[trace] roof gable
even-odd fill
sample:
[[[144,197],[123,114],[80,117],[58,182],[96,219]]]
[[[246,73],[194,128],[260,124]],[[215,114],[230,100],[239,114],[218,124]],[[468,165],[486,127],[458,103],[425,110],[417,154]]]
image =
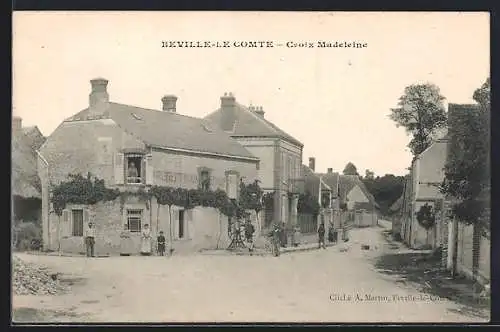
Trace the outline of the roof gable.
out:
[[[303,144],[270,121],[250,110],[246,107],[236,102],[235,113],[235,121],[233,130],[230,134],[234,137],[242,136],[255,137],[271,137],[282,138],[282,139],[302,147]],[[222,115],[222,111],[220,108],[204,118],[209,121],[214,125],[219,126]]]
[[[377,207],[380,205],[375,201],[374,197],[368,190],[364,184],[361,180],[358,175],[340,175],[339,184],[339,195],[342,200],[346,199],[347,195],[354,187],[358,186],[372,204],[373,204]]]
[[[37,172],[37,159],[35,149],[31,144],[31,140],[22,132],[12,134],[12,176],[11,174],[12,195],[15,195],[27,198],[30,197],[41,197],[40,192],[41,192],[40,183]]]
[[[254,155],[227,134],[218,128],[211,126],[209,122],[196,118],[187,116],[172,112],[148,109],[127,105],[110,102],[107,111],[108,116],[122,128],[144,142],[145,144],[157,147],[180,149],[238,157],[249,158],[259,160]],[[73,118],[84,117],[88,112],[88,108],[72,117]]]
[[[23,131],[25,135],[30,141],[30,143],[34,149],[39,150],[45,141],[45,138],[37,126],[31,126],[29,127],[23,127]]]
[[[319,188],[320,180],[322,183],[322,187],[325,189],[330,190],[335,193],[335,188],[332,188],[325,180],[321,175],[322,174],[314,173],[312,169],[305,165],[302,165],[302,174],[305,180],[305,185],[307,190],[308,190],[313,194],[317,194],[315,193],[319,192]]]
[[[322,179],[332,190],[332,194],[336,197],[340,196],[339,195],[339,173],[335,173],[331,172],[333,173],[316,173],[319,177],[320,175]]]

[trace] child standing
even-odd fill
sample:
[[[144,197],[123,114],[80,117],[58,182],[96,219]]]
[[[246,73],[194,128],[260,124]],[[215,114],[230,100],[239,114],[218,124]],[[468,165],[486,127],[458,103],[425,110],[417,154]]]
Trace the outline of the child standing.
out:
[[[166,242],[163,231],[161,231],[160,230],[159,235],[157,238],[157,249],[158,253],[160,256],[164,256],[165,252],[166,244]]]

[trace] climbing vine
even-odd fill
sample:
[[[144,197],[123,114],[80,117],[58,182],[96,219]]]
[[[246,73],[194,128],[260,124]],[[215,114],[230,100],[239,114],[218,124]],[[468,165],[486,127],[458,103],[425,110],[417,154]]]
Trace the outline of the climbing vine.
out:
[[[104,180],[93,177],[89,172],[86,177],[80,174],[69,174],[67,181],[63,181],[56,186],[52,188],[50,201],[53,205],[53,208],[56,215],[61,216],[67,204],[71,204],[94,205],[99,202],[113,201],[118,197],[120,193],[118,189],[110,189],[105,187]]]
[[[490,78],[482,86],[474,92],[473,97],[478,104],[478,109],[456,109],[449,115],[451,124],[449,130],[450,146],[445,167],[445,178],[441,186],[441,193],[454,198],[458,201],[452,208],[453,215],[459,220],[468,224],[477,224],[488,229],[490,225],[490,192],[491,188],[490,151],[490,114],[491,110],[490,99]]]
[[[150,201],[152,197],[152,195],[148,192],[143,189],[144,188],[140,188],[136,191],[129,191],[131,190],[122,191],[119,193],[120,203],[120,211],[123,211],[125,204],[127,201],[129,197],[134,197],[138,199],[138,201],[146,204],[146,208],[149,209],[150,207]]]
[[[153,186],[147,191],[140,187],[136,191],[129,190],[123,191],[107,188],[104,181],[88,173],[86,177],[79,174],[69,174],[67,180],[60,183],[52,188],[52,193],[50,201],[53,205],[54,211],[60,217],[67,204],[95,205],[99,202],[115,201],[119,197],[122,211],[128,197],[136,197],[138,201],[146,203],[146,207],[149,209],[150,200],[154,197],[159,205],[166,205],[170,207],[174,205],[187,209],[191,209],[197,206],[210,207],[215,208],[228,217],[234,217],[241,218],[245,216],[245,210],[252,209],[258,211],[262,210],[262,191],[257,182],[249,184],[240,183],[240,200],[229,199],[225,191],[218,189],[214,191],[198,189],[192,189],[176,188],[165,186]]]

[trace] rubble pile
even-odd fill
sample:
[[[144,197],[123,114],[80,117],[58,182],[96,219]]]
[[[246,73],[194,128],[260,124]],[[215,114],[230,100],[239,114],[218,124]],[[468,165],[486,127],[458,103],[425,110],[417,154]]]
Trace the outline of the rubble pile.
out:
[[[57,278],[57,274],[51,274],[46,268],[38,266],[34,264],[25,262],[15,256],[13,259],[12,279],[13,291],[15,295],[55,295],[65,290],[64,286],[60,284]]]

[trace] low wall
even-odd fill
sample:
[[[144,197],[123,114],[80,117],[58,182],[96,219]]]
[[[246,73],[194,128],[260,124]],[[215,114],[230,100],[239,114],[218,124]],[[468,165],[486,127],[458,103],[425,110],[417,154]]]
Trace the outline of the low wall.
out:
[[[458,237],[457,260],[457,271],[471,278],[473,277],[472,269],[473,257],[473,226],[460,223],[458,225]],[[489,238],[482,236],[480,241],[479,260],[479,271],[478,269],[479,277],[481,282],[488,282],[491,280],[490,271],[490,259],[491,243]]]

